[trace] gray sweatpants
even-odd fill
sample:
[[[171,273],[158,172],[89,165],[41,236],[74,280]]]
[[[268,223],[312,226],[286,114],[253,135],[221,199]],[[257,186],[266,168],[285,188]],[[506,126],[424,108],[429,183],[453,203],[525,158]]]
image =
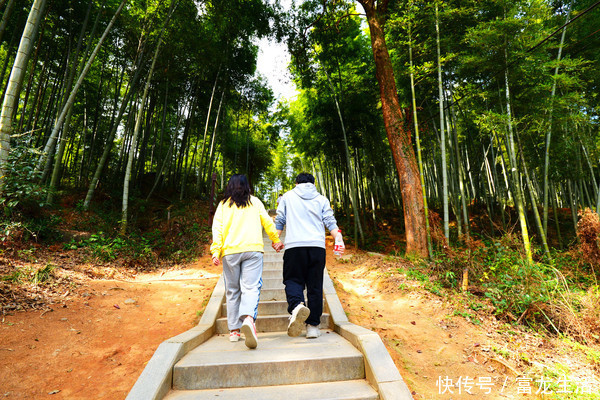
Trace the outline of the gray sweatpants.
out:
[[[244,252],[223,256],[223,272],[225,284],[228,327],[230,331],[240,328],[243,321],[242,316],[249,315],[256,319],[261,287],[262,287],[263,252]]]

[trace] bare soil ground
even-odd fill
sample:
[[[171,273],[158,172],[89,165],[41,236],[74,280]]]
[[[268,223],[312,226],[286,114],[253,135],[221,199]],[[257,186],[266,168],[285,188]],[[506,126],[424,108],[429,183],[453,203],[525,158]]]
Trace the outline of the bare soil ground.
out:
[[[41,286],[28,289],[28,307],[23,311],[12,309],[0,317],[0,399],[124,399],[155,350],[161,342],[192,327],[203,310],[220,273],[220,267],[213,267],[207,254],[193,263],[147,273],[123,274],[108,266],[103,268],[65,260],[55,272],[57,284],[51,288]],[[573,342],[544,335],[498,321],[484,310],[466,318],[461,305],[465,299],[458,295],[450,301],[425,291],[420,284],[410,280],[398,270],[403,260],[349,250],[343,259],[335,259],[328,250],[328,269],[350,320],[380,334],[415,399],[500,399],[525,397],[558,399],[565,398],[600,398],[598,362],[593,360]],[[0,291],[4,305],[13,297],[16,305],[21,294],[4,286]],[[563,389],[578,393],[556,393],[561,387],[561,370],[571,381]],[[535,394],[541,386],[551,395]],[[4,265],[16,261],[0,259]],[[42,265],[46,260],[31,260]],[[589,395],[586,383],[590,381]]]
[[[330,262],[328,268],[350,321],[379,333],[415,399],[458,399],[463,398],[510,399],[523,397],[557,399],[600,399],[600,365],[575,342],[534,332],[524,327],[501,322],[484,310],[478,313],[464,311],[469,296],[457,295],[449,300],[423,290],[420,284],[407,278],[398,268],[403,261],[362,252],[344,260]]]
[[[93,269],[95,275],[115,275],[111,268],[101,269],[83,266],[78,270],[60,271],[56,274],[68,274],[74,284],[46,298],[46,306],[34,310],[11,312],[1,318],[0,329],[0,398],[15,399],[124,399],[153,353],[161,342],[191,328],[197,322],[221,272],[205,257],[193,264],[134,276],[116,276],[111,279],[91,278],[88,271]]]

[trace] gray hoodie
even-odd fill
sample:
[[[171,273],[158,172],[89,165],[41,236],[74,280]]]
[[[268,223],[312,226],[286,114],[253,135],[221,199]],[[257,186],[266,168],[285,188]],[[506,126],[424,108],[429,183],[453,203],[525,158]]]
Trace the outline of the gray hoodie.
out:
[[[286,225],[285,244],[286,249],[297,247],[316,247],[325,248],[325,227],[330,231],[338,228],[336,219],[335,218],[328,199],[317,192],[315,185],[311,183],[302,183],[297,185],[294,189],[287,192],[283,195],[277,209],[277,215],[275,219],[275,225],[277,230],[282,230]]]

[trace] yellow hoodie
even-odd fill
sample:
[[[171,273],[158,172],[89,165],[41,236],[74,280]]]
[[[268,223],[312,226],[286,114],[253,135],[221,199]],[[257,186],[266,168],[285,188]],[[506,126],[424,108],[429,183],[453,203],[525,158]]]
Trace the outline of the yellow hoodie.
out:
[[[229,199],[226,203],[220,202],[215,213],[212,226],[213,242],[210,248],[211,256],[220,258],[225,255],[255,251],[260,252],[264,252],[264,245],[261,225],[264,228],[271,240],[275,243],[280,242],[273,221],[266,211],[262,202],[254,196],[250,196],[251,205],[241,208],[234,204],[230,206]]]

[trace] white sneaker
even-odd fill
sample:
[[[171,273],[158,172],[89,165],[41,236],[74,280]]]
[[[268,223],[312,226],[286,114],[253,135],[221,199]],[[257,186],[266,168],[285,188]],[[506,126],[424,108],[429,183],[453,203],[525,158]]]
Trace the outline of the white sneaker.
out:
[[[318,326],[314,326],[309,324],[306,324],[306,329],[307,333],[306,335],[307,339],[312,339],[317,338],[321,336],[321,334],[320,330]]]
[[[290,317],[290,321],[288,326],[287,331],[288,336],[294,337],[299,336],[302,331],[304,324],[310,313],[310,311],[307,307],[302,304],[298,304],[294,309]]]
[[[230,331],[229,340],[231,342],[236,342],[240,340],[241,336],[239,331]]]
[[[245,344],[248,348],[253,349],[257,347],[257,335],[255,325],[252,317],[248,316],[244,319],[241,330],[245,337]]]

